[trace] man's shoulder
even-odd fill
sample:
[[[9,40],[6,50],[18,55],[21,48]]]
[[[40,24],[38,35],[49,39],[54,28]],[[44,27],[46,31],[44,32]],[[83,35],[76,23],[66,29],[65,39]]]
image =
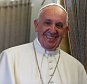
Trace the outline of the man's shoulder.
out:
[[[78,60],[70,54],[64,51],[65,50],[60,50],[60,52],[63,58],[73,59],[74,60]]]
[[[69,54],[62,50],[61,51],[62,59],[66,60],[67,63],[71,65],[78,66],[83,66],[82,63],[73,56]]]
[[[4,50],[3,52],[8,54],[15,53],[21,53],[29,51],[32,49],[32,42],[30,43],[28,43],[16,46],[9,48]]]

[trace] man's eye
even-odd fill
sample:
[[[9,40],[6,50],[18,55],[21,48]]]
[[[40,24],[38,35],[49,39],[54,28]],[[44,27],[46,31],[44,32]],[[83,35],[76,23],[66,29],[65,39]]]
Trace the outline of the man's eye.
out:
[[[56,23],[56,27],[59,28],[63,28],[63,23]]]
[[[51,25],[53,23],[49,22],[44,22],[45,25]]]

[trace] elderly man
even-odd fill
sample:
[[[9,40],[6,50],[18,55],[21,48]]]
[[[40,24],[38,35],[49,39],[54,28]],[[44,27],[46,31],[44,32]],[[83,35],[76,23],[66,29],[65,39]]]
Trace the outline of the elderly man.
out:
[[[59,48],[61,41],[65,34],[68,30],[67,13],[65,9],[60,5],[59,4],[51,3],[41,8],[38,15],[38,18],[34,20],[35,32],[37,32],[37,37],[33,42],[25,44],[18,46],[13,47],[3,51],[0,56],[0,84],[87,84],[87,76],[84,68],[82,64],[74,58]]]

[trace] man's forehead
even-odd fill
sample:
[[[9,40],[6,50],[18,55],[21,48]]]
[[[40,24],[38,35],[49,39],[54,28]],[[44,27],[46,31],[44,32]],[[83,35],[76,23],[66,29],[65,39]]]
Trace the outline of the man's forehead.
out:
[[[51,7],[46,7],[41,13],[40,17],[48,18],[57,20],[58,19],[66,18],[66,14],[60,7],[58,10],[58,8],[54,6],[49,6]]]

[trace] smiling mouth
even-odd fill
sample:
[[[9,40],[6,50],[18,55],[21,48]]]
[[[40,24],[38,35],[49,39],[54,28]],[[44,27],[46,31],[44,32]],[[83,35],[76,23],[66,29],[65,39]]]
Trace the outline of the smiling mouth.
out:
[[[57,39],[58,37],[58,35],[56,34],[45,34],[46,38],[51,41],[53,41]]]
[[[43,33],[43,34],[48,40],[52,41],[56,40],[59,36],[58,32],[51,32],[48,30]]]
[[[56,38],[56,37],[48,35],[45,36],[49,39],[53,39]]]

